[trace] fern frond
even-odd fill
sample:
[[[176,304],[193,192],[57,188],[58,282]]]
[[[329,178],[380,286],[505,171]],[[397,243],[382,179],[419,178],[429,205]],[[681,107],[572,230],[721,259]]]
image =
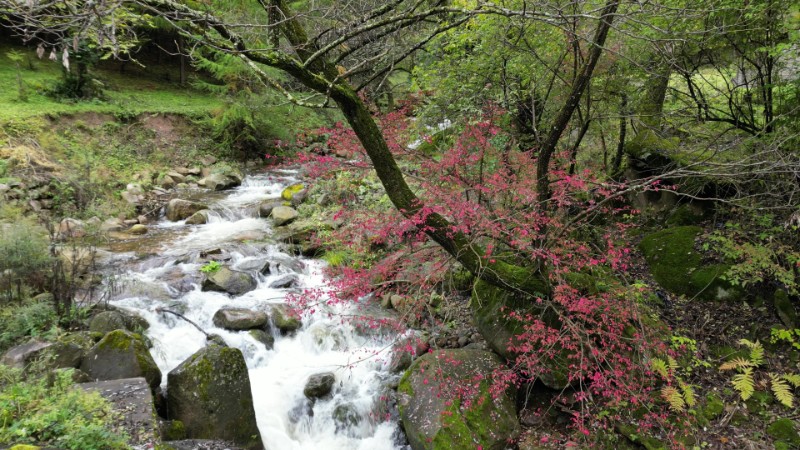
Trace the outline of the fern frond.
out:
[[[655,372],[665,379],[665,380],[669,378],[669,374],[667,364],[664,360],[657,358],[653,358],[651,361],[651,366],[654,372]]]
[[[782,377],[785,380],[794,387],[796,388],[800,387],[800,375],[796,374],[783,374]]]
[[[668,365],[671,373],[675,374],[674,373],[678,370],[679,366],[678,362],[671,356],[667,355],[668,361]]]
[[[688,384],[681,382],[680,386],[682,391],[684,401],[689,408],[693,408],[696,404],[696,398],[694,390],[692,386]]]
[[[678,389],[673,386],[666,386],[661,389],[661,394],[665,401],[669,404],[670,408],[674,411],[684,411],[686,403],[683,397]]]
[[[750,348],[750,360],[753,366],[757,367],[763,364],[764,360],[764,349],[762,345],[759,341],[755,341]]]
[[[750,398],[754,392],[754,385],[755,385],[752,373],[754,368],[750,367],[746,367],[742,372],[733,376],[731,381],[734,388],[736,390],[740,393],[742,400],[746,400]]]
[[[782,378],[773,374],[768,374],[771,381],[771,388],[777,400],[782,404],[788,408],[792,408],[793,406],[794,397],[787,382]]]
[[[754,366],[752,362],[741,357],[739,357],[722,364],[719,368],[719,370],[726,371],[724,370],[741,369],[750,367]]]

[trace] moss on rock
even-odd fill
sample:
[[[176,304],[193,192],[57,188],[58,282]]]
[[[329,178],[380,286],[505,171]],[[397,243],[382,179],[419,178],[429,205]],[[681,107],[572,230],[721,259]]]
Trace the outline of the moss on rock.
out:
[[[152,389],[158,388],[161,381],[161,373],[149,352],[144,341],[140,335],[121,330],[117,330],[109,333],[89,350],[82,361],[80,369],[88,374],[94,380],[111,380],[127,378],[144,377]]]
[[[694,240],[703,230],[697,226],[682,226],[665,229],[649,235],[643,239],[639,246],[650,267],[652,275],[661,286],[673,293],[690,297],[697,297],[707,300],[724,300],[742,297],[742,291],[721,278],[727,272],[730,266],[725,264],[702,265],[702,257],[694,248]]]
[[[451,450],[471,448],[479,448],[495,450],[506,449],[507,441],[518,435],[519,427],[512,391],[495,399],[490,392],[490,378],[493,371],[503,364],[494,353],[478,350],[459,349],[455,350],[443,350],[427,354],[417,359],[402,378],[398,387],[398,405],[403,425],[412,448],[416,450]],[[476,391],[461,399],[456,397],[454,388],[450,396],[442,393],[450,386],[460,386],[473,383],[480,379]]]

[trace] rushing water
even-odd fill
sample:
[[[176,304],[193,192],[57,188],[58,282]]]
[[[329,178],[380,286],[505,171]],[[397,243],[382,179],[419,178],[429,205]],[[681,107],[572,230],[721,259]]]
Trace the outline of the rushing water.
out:
[[[207,225],[192,226],[181,222],[161,221],[151,226],[151,231],[136,250],[116,253],[116,270],[123,273],[114,281],[118,289],[112,303],[139,313],[151,324],[147,334],[154,343],[153,356],[164,375],[205,345],[205,336],[192,325],[171,315],[157,312],[158,307],[179,311],[208,332],[220,335],[228,345],[241,350],[248,365],[257,421],[266,448],[270,450],[312,449],[317,450],[355,449],[386,450],[403,448],[397,444],[399,432],[396,420],[387,420],[386,393],[392,377],[388,371],[389,350],[393,336],[366,338],[338,318],[348,312],[343,305],[318,307],[314,313],[303,315],[303,327],[290,337],[274,332],[275,345],[270,351],[246,332],[233,332],[215,327],[211,318],[219,308],[229,306],[263,309],[272,304],[284,302],[288,290],[269,288],[270,283],[287,272],[263,276],[255,270],[265,261],[288,256],[280,245],[245,243],[254,237],[272,234],[271,222],[256,216],[258,202],[278,196],[284,187],[294,181],[292,171],[248,176],[240,187],[224,194],[196,191],[186,192],[187,196],[207,202],[213,212]],[[226,262],[234,269],[249,270],[258,277],[258,289],[237,297],[217,292],[204,292],[200,290],[202,254],[218,248],[231,258]],[[330,370],[337,376],[332,398],[319,400],[311,406],[302,393],[309,375]],[[298,274],[301,287],[323,287],[322,261],[301,259],[304,266]],[[347,411],[348,421],[334,420],[334,410]]]

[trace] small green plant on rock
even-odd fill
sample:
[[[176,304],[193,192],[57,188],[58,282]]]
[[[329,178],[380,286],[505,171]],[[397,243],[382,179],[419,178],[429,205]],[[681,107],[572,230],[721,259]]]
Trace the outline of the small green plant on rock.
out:
[[[791,389],[800,387],[800,375],[792,373],[776,374],[767,372],[765,380],[762,373],[756,372],[758,368],[765,364],[765,351],[761,343],[757,341],[753,342],[746,339],[742,339],[738,342],[750,350],[748,357],[736,357],[721,365],[719,369],[723,371],[733,370],[737,372],[732,378],[731,382],[734,388],[739,394],[742,400],[748,400],[754,393],[758,386],[768,386],[778,402],[789,408],[793,407],[795,397]]]
[[[200,268],[200,271],[205,274],[211,274],[215,273],[220,270],[222,266],[219,262],[215,261],[209,261]]]

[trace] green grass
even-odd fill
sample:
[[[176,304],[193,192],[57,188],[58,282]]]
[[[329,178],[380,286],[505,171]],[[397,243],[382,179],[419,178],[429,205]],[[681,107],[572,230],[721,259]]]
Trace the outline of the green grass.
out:
[[[23,119],[46,114],[54,115],[90,112],[118,114],[171,113],[197,116],[221,107],[222,103],[219,99],[206,93],[164,79],[171,73],[159,66],[142,69],[129,65],[128,73],[121,74],[112,63],[104,63],[92,72],[106,85],[105,95],[108,99],[77,102],[59,102],[43,94],[43,90],[61,77],[61,65],[46,59],[39,60],[32,49],[0,44],[0,122],[16,119]],[[23,51],[27,59],[22,62],[21,75],[28,94],[28,101],[20,101],[18,97],[17,68],[6,53],[13,50]],[[28,66],[28,60],[32,61],[33,71]],[[177,79],[177,68],[171,76]]]

